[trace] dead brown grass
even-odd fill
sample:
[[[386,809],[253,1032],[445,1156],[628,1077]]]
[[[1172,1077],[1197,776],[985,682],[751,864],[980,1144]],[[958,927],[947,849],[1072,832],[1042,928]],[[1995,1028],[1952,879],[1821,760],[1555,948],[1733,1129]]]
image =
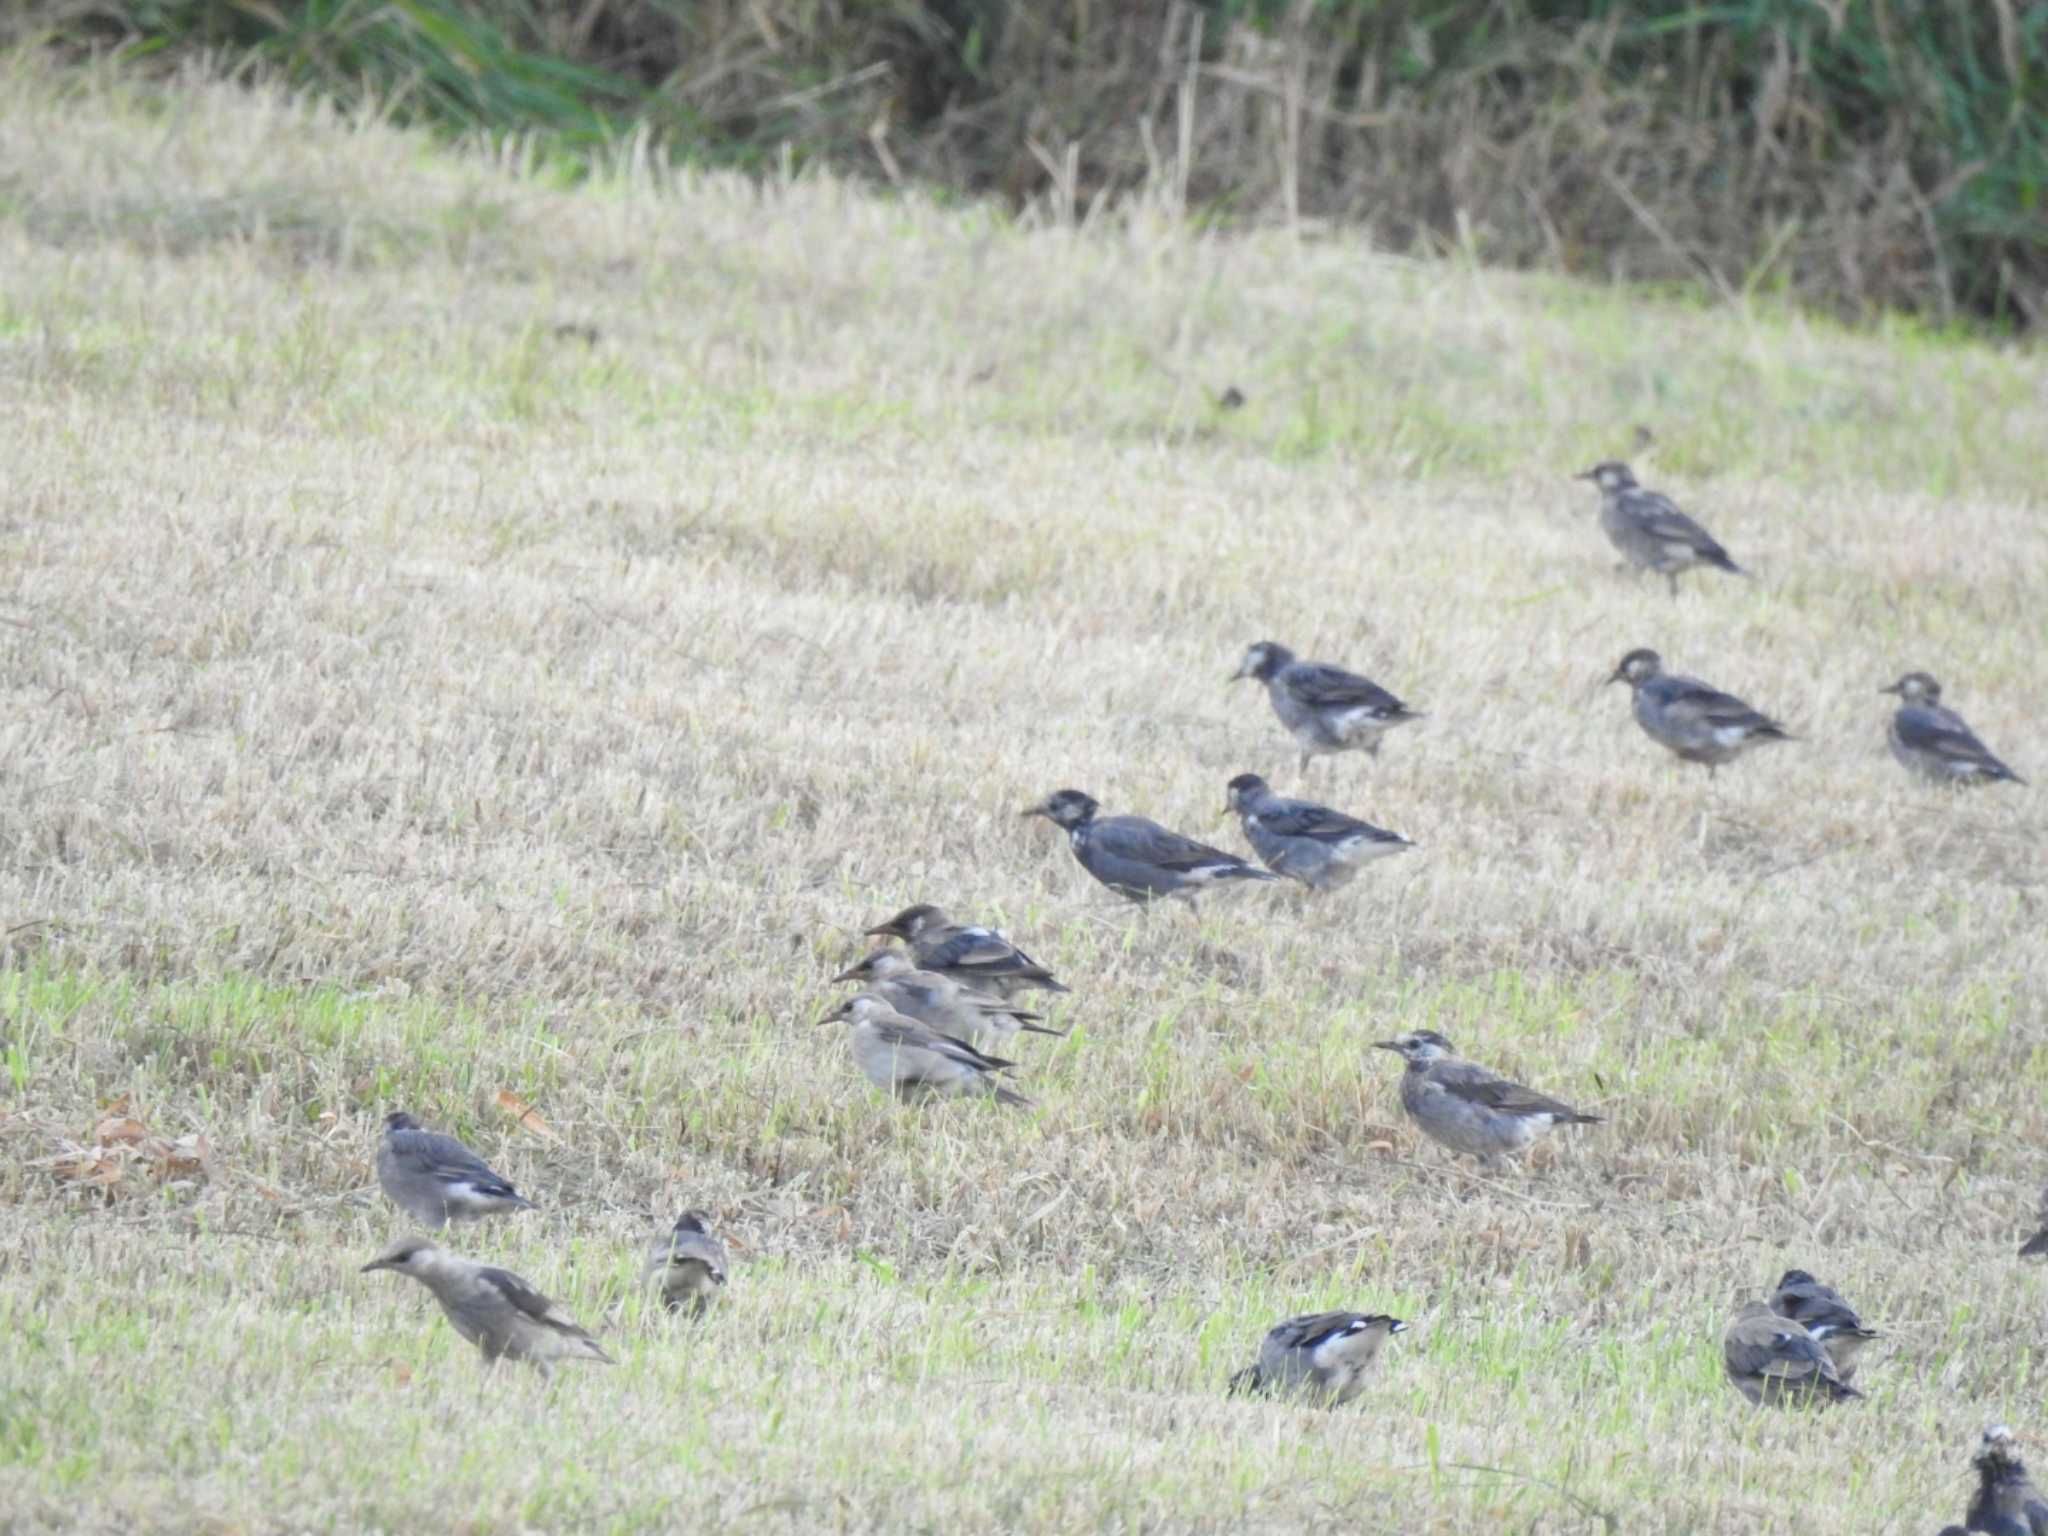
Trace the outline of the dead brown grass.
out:
[[[576,193],[276,100],[199,84],[167,96],[16,71],[0,111],[0,161],[40,167],[0,220],[0,367],[14,410],[0,498],[5,1101],[0,1101],[0,1494],[20,1527],[505,1529],[779,1522],[794,1528],[1594,1528],[1603,1509],[1631,1530],[1908,1529],[1954,1517],[1970,1442],[1986,1420],[2039,1421],[2043,1280],[2012,1257],[2043,1172],[2039,791],[1957,798],[1916,789],[1883,754],[1881,682],[1922,665],[2021,772],[2039,774],[2039,358],[1856,338],[1769,314],[1626,308],[1610,297],[1277,239],[1203,240],[1144,217],[1081,238],[803,181],[770,191],[634,171]],[[1371,763],[1321,763],[1310,787],[1424,845],[1334,902],[1245,897],[1143,916],[1103,900],[1023,805],[1063,783],[1210,835],[1231,773],[1296,778],[1262,699],[1222,683],[1245,642],[1269,635],[1372,672],[1430,714]],[[1031,1115],[890,1108],[811,1022],[862,926],[917,897],[1001,920],[1074,985],[1065,1042],[1026,1042]],[[606,1333],[621,1369],[490,1384],[416,1294],[354,1274],[392,1224],[368,1186],[375,1118],[396,1103],[466,1133],[547,1209],[463,1242],[513,1263]],[[1419,1025],[1610,1118],[1514,1179],[1472,1182],[1402,1127],[1379,1037]],[[1856,1409],[1820,1420],[1752,1415],[1717,1379],[1727,1304],[1797,1261],[1837,1282],[1883,1327]],[[1664,590],[1616,576],[1571,472],[1640,419],[1657,431],[1655,469],[1761,579]],[[1362,1412],[1328,1415],[1224,1401],[1220,1383],[1280,1314],[1350,1300],[1413,1318]],[[1638,642],[1772,709],[1805,739],[1707,781],[1668,766],[1596,680]],[[742,1261],[725,1316],[671,1331],[630,1294],[635,1243],[684,1201],[713,1209]],[[190,1156],[127,1153],[113,1117]],[[502,1091],[534,1106],[552,1134],[518,1130]],[[1252,403],[1222,416],[1204,402],[1226,380]]]

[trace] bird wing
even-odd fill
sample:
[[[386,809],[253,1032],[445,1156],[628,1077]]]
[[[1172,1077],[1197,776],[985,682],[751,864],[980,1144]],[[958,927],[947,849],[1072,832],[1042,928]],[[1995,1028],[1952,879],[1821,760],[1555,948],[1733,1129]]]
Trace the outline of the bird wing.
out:
[[[1921,706],[1908,706],[1897,711],[1894,724],[1900,738],[1908,747],[1959,762],[2003,766],[1960,717],[1952,711]]]
[[[1771,1304],[1775,1312],[1800,1323],[1817,1336],[1826,1331],[1861,1333],[1866,1331],[1861,1319],[1834,1288],[1818,1281],[1800,1281],[1780,1288],[1773,1297]]]
[[[871,1025],[879,1042],[901,1054],[925,1052],[943,1057],[978,1072],[993,1072],[1013,1067],[1016,1063],[983,1053],[967,1043],[931,1030],[905,1019],[872,1021]]]
[[[1050,973],[1000,933],[983,927],[961,927],[950,930],[940,940],[920,950],[920,964],[923,969],[934,971],[962,971],[987,975],[1029,975],[1050,980]]]
[[[1823,1349],[1801,1326],[1782,1317],[1761,1316],[1740,1320],[1723,1340],[1728,1363],[1740,1375],[1772,1377],[1795,1383],[1819,1377],[1833,1378],[1834,1372]]]
[[[1091,841],[1105,853],[1136,863],[1179,873],[1193,873],[1205,870],[1250,868],[1242,858],[1177,834],[1141,816],[1120,816],[1096,821],[1091,828]],[[1255,871],[1260,877],[1272,879],[1265,871]]]
[[[1329,1338],[1343,1333],[1361,1320],[1363,1314],[1347,1311],[1329,1311],[1289,1319],[1275,1326],[1267,1335],[1267,1345],[1278,1349],[1311,1351]]]
[[[1661,542],[1678,545],[1701,555],[1727,558],[1725,549],[1693,518],[1679,509],[1670,498],[1658,492],[1639,490],[1626,498],[1624,504],[1629,514],[1644,531]]]
[[[1431,1077],[1445,1091],[1454,1097],[1510,1115],[1527,1116],[1546,1114],[1565,1119],[1593,1120],[1597,1117],[1582,1114],[1561,1101],[1505,1079],[1471,1062],[1440,1062],[1432,1068]]]
[[[723,1245],[715,1238],[706,1233],[683,1231],[672,1233],[667,1250],[662,1256],[663,1262],[671,1265],[679,1263],[701,1263],[717,1284],[724,1284],[726,1278],[727,1258]]]
[[[1675,722],[1693,720],[1712,730],[1737,729],[1747,732],[1783,733],[1778,724],[1740,699],[1689,678],[1668,677],[1658,680],[1664,684],[1662,704],[1665,715]]]
[[[1304,703],[1316,709],[1368,708],[1377,714],[1400,714],[1406,708],[1397,697],[1370,680],[1340,668],[1325,664],[1299,663],[1286,670],[1284,681],[1287,690]]]
[[[394,1151],[420,1174],[442,1183],[467,1185],[480,1194],[511,1199],[518,1198],[515,1186],[492,1169],[458,1140],[444,1134],[425,1131],[400,1131],[391,1136]]]
[[[1333,844],[1357,835],[1381,836],[1380,830],[1336,810],[1309,802],[1275,797],[1262,803],[1252,814],[1267,831],[1279,836],[1306,838]]]
[[[595,1338],[518,1274],[498,1267],[482,1267],[474,1273],[477,1280],[494,1288],[515,1308],[530,1320],[563,1334],[595,1344]]]

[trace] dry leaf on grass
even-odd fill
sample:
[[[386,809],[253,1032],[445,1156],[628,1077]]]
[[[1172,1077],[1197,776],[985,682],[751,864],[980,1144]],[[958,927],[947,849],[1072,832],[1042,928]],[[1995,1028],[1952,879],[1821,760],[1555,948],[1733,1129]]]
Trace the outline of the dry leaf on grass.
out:
[[[501,1109],[513,1118],[520,1128],[532,1134],[551,1140],[557,1139],[555,1134],[545,1121],[531,1105],[509,1090],[500,1090],[496,1096],[496,1103]]]

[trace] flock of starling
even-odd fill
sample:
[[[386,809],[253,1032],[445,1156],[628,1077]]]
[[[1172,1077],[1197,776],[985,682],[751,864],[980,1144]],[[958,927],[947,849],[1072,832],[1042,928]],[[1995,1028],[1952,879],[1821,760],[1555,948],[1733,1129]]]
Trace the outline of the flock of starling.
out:
[[[902,1100],[979,1096],[1020,1108],[1032,1103],[1006,1079],[1016,1063],[999,1054],[1025,1033],[1061,1035],[1024,1001],[1070,990],[1003,933],[920,903],[865,931],[884,942],[831,979],[858,988],[819,1023],[844,1022],[853,1064],[873,1086]],[[1325,806],[1279,795],[1257,773],[1231,778],[1226,796],[1259,865],[1133,814],[1106,815],[1091,794],[1063,788],[1021,813],[1053,822],[1084,871],[1116,894],[1144,904],[1232,882],[1291,880],[1316,893],[1344,886],[1368,863],[1414,846],[1404,837]],[[1726,1378],[1756,1405],[1829,1404],[1855,1399],[1856,1354],[1877,1335],[1832,1287],[1797,1269],[1736,1312],[1722,1339]],[[1522,1153],[1552,1129],[1602,1120],[1458,1055],[1445,1035],[1423,1028],[1375,1044],[1402,1057],[1398,1100],[1419,1132],[1452,1152],[1491,1166]],[[454,1328],[489,1360],[518,1359],[547,1372],[558,1359],[610,1360],[594,1336],[517,1274],[451,1254],[426,1237],[406,1236],[363,1268],[409,1275],[430,1289]],[[1275,714],[1299,747],[1303,773],[1317,755],[1377,750],[1386,732],[1424,717],[1375,682],[1265,640],[1248,647],[1233,678],[1262,682]],[[1283,1320],[1263,1337],[1256,1360],[1229,1380],[1231,1393],[1288,1394],[1329,1406],[1357,1398],[1383,1345],[1409,1325],[1387,1314],[1332,1310]],[[398,1112],[387,1116],[375,1168],[390,1201],[425,1229],[530,1208],[532,1203],[460,1142]],[[1680,758],[1714,769],[1759,744],[1792,739],[1781,725],[1736,697],[1665,669],[1657,652],[1640,648],[1625,655],[1607,681],[1627,683],[1641,730]],[[1639,485],[1627,464],[1606,461],[1582,475],[1601,491],[1600,527],[1631,567],[1665,576],[1676,594],[1679,575],[1700,566],[1746,575],[1714,538],[1666,497]],[[2024,783],[1942,702],[1938,682],[1916,670],[1884,690],[1901,700],[1888,730],[1891,753],[1912,772],[1941,784]],[[642,1276],[669,1310],[703,1317],[727,1283],[727,1253],[701,1212],[687,1211],[649,1244]],[[1957,1535],[2048,1536],[2048,1505],[2034,1492],[2007,1428],[1992,1427],[1974,1460],[1981,1484]],[[2021,1253],[2048,1254],[2048,1224]]]

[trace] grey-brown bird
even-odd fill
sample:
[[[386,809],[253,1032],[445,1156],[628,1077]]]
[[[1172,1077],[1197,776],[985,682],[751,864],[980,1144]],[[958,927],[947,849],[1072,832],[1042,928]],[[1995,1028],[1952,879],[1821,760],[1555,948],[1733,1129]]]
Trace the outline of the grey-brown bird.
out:
[[[523,1278],[505,1269],[479,1264],[442,1250],[430,1240],[415,1236],[399,1240],[362,1268],[363,1273],[386,1270],[410,1276],[429,1288],[458,1334],[478,1347],[488,1365],[502,1358],[525,1361],[548,1376],[555,1360],[582,1359],[614,1364],[593,1336]]]
[[[1821,1343],[1845,1385],[1854,1378],[1856,1355],[1864,1345],[1882,1335],[1866,1327],[1858,1314],[1834,1288],[1819,1281],[1803,1269],[1788,1269],[1781,1277],[1769,1303],[1773,1312],[1798,1322]]]
[[[722,1293],[727,1281],[728,1258],[723,1244],[710,1232],[704,1212],[693,1210],[683,1212],[670,1229],[657,1237],[649,1248],[642,1284],[658,1284],[666,1309],[673,1313],[688,1307],[700,1319]]]
[[[1350,1402],[1363,1391],[1366,1375],[1389,1336],[1407,1330],[1407,1323],[1388,1315],[1333,1311],[1290,1318],[1273,1327],[1264,1337],[1256,1363],[1234,1374],[1229,1385],[1230,1394],[1288,1394],[1331,1406]]]
[[[1832,1403],[1862,1395],[1842,1382],[1824,1347],[1798,1322],[1774,1313],[1766,1301],[1750,1301],[1737,1311],[1724,1336],[1724,1367],[1729,1382],[1753,1404],[1774,1406],[1809,1402]]]
[[[849,1042],[856,1065],[873,1085],[907,1101],[928,1097],[992,1096],[1002,1103],[1028,1107],[1031,1101],[1003,1084],[995,1075],[1013,1068],[1015,1063],[985,1054],[967,1043],[928,1028],[893,1010],[884,999],[862,992],[844,1003],[819,1023],[850,1022]]]
[[[1898,695],[1901,701],[1888,727],[1888,744],[1895,759],[1913,773],[1934,783],[1961,786],[2004,781],[2024,785],[2024,781],[1986,747],[1958,713],[1941,705],[1941,685],[1926,672],[1910,672],[1879,692]]]
[[[395,1111],[384,1120],[384,1133],[376,1155],[376,1172],[383,1191],[392,1202],[422,1225],[437,1231],[451,1221],[460,1222],[533,1207],[513,1186],[454,1137],[424,1129],[412,1115]]]
[[[907,1017],[974,1046],[1012,1040],[1020,1030],[1057,1036],[1065,1032],[1040,1023],[1040,1016],[939,972],[920,970],[908,953],[896,947],[874,949],[853,965],[831,978],[835,982],[854,982]]]
[[[2018,1450],[2017,1439],[2007,1426],[2000,1424],[1987,1427],[1981,1438],[1979,1451],[1972,1461],[1980,1482],[1966,1512],[1966,1528],[1948,1527],[1962,1536],[1977,1532],[1987,1536],[2048,1536],[2048,1504],[2033,1487]]]
[[[1558,1100],[1508,1080],[1482,1066],[1456,1056],[1450,1041],[1435,1030],[1416,1030],[1374,1045],[1400,1055],[1406,1063],[1399,1089],[1403,1109],[1425,1134],[1455,1152],[1472,1155],[1487,1163],[1520,1153],[1556,1125],[1598,1123],[1602,1117],[1583,1113]]]
[[[898,937],[906,942],[919,969],[947,975],[968,985],[1006,999],[1031,989],[1063,994],[1070,991],[1003,934],[986,926],[954,924],[944,910],[927,903],[905,908],[886,921],[866,931],[866,936]]]
[[[1678,576],[1691,569],[1705,565],[1737,576],[1746,574],[1729,556],[1726,550],[1695,520],[1680,510],[1667,495],[1640,486],[1628,464],[1606,460],[1574,478],[1593,481],[1602,495],[1600,528],[1631,566],[1665,575],[1673,597],[1678,593]]]
[[[1793,739],[1784,728],[1740,699],[1689,677],[1665,672],[1657,652],[1640,647],[1626,654],[1606,682],[1625,682],[1631,687],[1633,716],[1644,733],[1682,759],[1707,765],[1711,777],[1717,767],[1759,744]]]
[[[2044,1188],[2040,1200],[2038,1221],[2039,1229],[2021,1248],[2020,1253],[2021,1257],[2033,1257],[2048,1254],[2048,1188]]]

